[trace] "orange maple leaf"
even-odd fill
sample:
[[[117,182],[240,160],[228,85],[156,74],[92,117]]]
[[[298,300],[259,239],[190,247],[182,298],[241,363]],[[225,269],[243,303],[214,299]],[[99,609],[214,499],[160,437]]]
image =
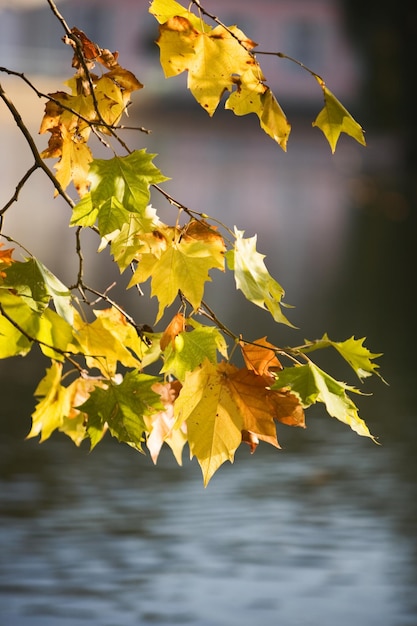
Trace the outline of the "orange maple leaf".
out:
[[[274,417],[273,403],[269,399],[271,392],[268,388],[269,381],[263,377],[260,376],[253,371],[246,368],[239,369],[232,365],[227,363],[220,363],[219,369],[227,379],[228,386],[233,396],[234,401],[238,408],[243,418],[243,431],[248,431],[260,439],[265,441],[278,448],[280,448],[277,438]]]
[[[166,328],[160,340],[160,347],[163,352],[169,344],[170,342],[174,348],[175,346],[175,339],[177,335],[185,329],[185,319],[182,313],[177,313],[173,318]]]
[[[3,250],[0,249],[0,265],[7,266],[9,266],[16,261],[12,258],[12,254],[14,250],[14,248],[7,248]],[[5,278],[6,274],[0,270],[0,276],[1,278]],[[0,248],[4,246],[4,244],[0,242]]]
[[[265,336],[251,343],[240,341],[240,345],[243,357],[247,368],[262,376],[266,374],[270,374],[271,371],[282,370],[282,366],[276,355],[276,349],[272,344],[268,342]]]

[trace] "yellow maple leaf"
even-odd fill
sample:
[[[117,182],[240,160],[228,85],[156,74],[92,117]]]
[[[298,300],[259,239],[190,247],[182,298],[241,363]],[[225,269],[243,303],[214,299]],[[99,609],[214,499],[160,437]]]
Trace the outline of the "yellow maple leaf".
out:
[[[286,117],[282,109],[271,90],[267,86],[260,83],[256,86],[252,85],[248,85],[239,80],[237,90],[231,94],[225,104],[225,108],[233,111],[236,115],[241,116],[253,113],[258,116],[261,128],[275,141],[279,144],[282,149],[286,151],[288,138],[291,130],[291,126]]]
[[[74,141],[72,137],[68,137],[63,129],[62,133],[63,137],[62,152],[61,157],[54,167],[57,172],[56,177],[64,189],[65,189],[72,180],[74,186],[80,197],[83,197],[89,190],[90,183],[88,175],[90,164],[93,159],[91,151],[86,143]]]
[[[160,26],[160,35],[157,41],[161,52],[161,63],[166,77],[174,76],[188,70],[188,86],[196,99],[212,117],[224,92],[231,91],[235,83],[235,76],[250,75],[250,82],[260,83],[264,78],[256,59],[249,52],[256,44],[247,38],[241,30],[234,26],[227,28],[220,25],[208,32],[203,32],[195,27],[186,17],[173,16]],[[252,71],[248,75],[249,67]]]
[[[235,452],[242,440],[243,418],[232,397],[231,390],[227,379],[217,367],[206,360],[200,367],[186,375],[185,381],[174,407],[177,426],[181,426],[185,421],[186,424],[191,457],[196,457],[202,470],[205,487],[217,469],[226,461],[233,462]]]
[[[195,309],[200,306],[204,291],[204,283],[211,280],[208,271],[215,268],[224,271],[224,256],[225,246],[223,238],[211,229],[200,224],[196,226],[189,226],[182,230],[174,228],[164,229],[163,234],[165,238],[164,245],[158,247],[157,253],[142,253],[138,255],[139,264],[130,282],[128,287],[145,281],[151,276],[151,295],[157,297],[159,302],[159,308],[156,321],[160,320],[167,306],[171,305],[180,290]]]
[[[346,133],[353,138],[359,143],[365,146],[366,144],[363,130],[359,124],[327,87],[322,79],[318,75],[313,75],[323,90],[325,104],[312,125],[321,129],[329,143],[333,154],[335,152],[337,143],[342,132]]]
[[[90,323],[83,320],[79,314],[74,315],[74,334],[78,345],[73,347],[73,352],[80,352],[85,355],[87,366],[91,368],[97,367],[107,377],[113,377],[116,373],[118,362],[126,367],[141,368],[141,358],[143,343],[133,327],[128,323],[123,315],[114,308],[94,311],[97,319]]]
[[[298,409],[299,403],[296,397],[288,398],[288,394],[283,392],[279,398],[279,392],[270,390],[271,377],[258,376],[254,371],[238,367],[224,362],[216,365],[206,360],[202,365],[186,375],[183,386],[174,408],[177,426],[186,423],[191,457],[196,456],[202,470],[204,482],[206,486],[216,470],[226,461],[233,462],[235,453],[242,440],[250,444],[253,452],[259,439],[280,448],[276,435],[275,418],[289,424],[291,417]]]
[[[63,416],[69,414],[71,407],[70,400],[65,388],[61,386],[62,368],[62,364],[54,361],[35,391],[35,396],[41,398],[38,403],[32,417],[32,426],[27,438],[29,438],[41,435],[40,440],[42,442],[49,438],[53,431],[60,427],[63,422]]]

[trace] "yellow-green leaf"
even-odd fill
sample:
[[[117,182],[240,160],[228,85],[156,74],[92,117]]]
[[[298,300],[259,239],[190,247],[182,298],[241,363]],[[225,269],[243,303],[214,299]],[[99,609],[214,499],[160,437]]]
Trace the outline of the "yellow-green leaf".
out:
[[[32,426],[27,438],[29,438],[41,435],[40,442],[42,442],[49,438],[53,431],[57,429],[62,425],[64,415],[69,415],[71,407],[70,401],[65,388],[61,386],[62,367],[62,363],[53,362],[51,367],[47,371],[46,375],[40,382],[34,394],[37,397],[41,398],[38,403],[32,417]]]
[[[359,435],[369,437],[375,440],[364,421],[359,416],[358,409],[346,392],[360,393],[357,389],[335,379],[323,371],[310,361],[306,364],[287,368],[277,373],[277,380],[270,388],[275,389],[289,387],[292,393],[299,397],[301,403],[305,408],[317,402],[323,402],[329,415],[346,424]]]
[[[353,138],[365,147],[366,143],[363,130],[346,109],[326,86],[323,80],[315,74],[316,79],[322,88],[324,96],[324,107],[318,115],[312,125],[321,129],[329,143],[333,154],[341,133],[344,132]]]
[[[286,151],[288,137],[290,133],[291,127],[283,111],[271,90],[266,86],[260,83],[253,88],[249,88],[243,83],[238,86],[238,89],[231,94],[225,104],[225,108],[233,111],[236,115],[240,116],[252,113],[256,114],[259,119],[261,128],[275,141],[279,144],[282,149]]]
[[[217,350],[225,357],[227,353],[227,347],[223,336],[216,327],[205,326],[193,320],[189,322],[194,326],[194,330],[180,332],[166,348],[164,354],[164,365],[161,372],[171,374],[181,381],[185,379],[187,371],[192,371],[206,359],[215,364],[217,360]]]
[[[235,228],[235,234],[236,238],[234,249],[227,252],[226,257],[229,269],[234,270],[236,287],[242,291],[246,298],[261,308],[267,309],[271,314],[275,321],[291,326],[293,326],[282,313],[281,306],[281,300],[285,294],[284,290],[275,279],[272,278],[267,269],[264,262],[265,255],[260,254],[256,249],[257,235],[250,238],[243,238],[244,231],[240,231]]]
[[[376,358],[382,356],[382,353],[371,353],[363,344],[366,338],[356,339],[352,337],[342,342],[338,342],[330,340],[326,332],[320,340],[311,341],[307,341],[305,345],[300,348],[301,352],[308,353],[322,348],[333,347],[346,360],[361,380],[374,374],[380,376],[376,370],[380,367],[378,364],[371,362]]]
[[[151,275],[151,295],[158,297],[159,307],[156,322],[161,318],[165,310],[174,301],[180,290],[196,310],[200,306],[204,291],[205,282],[210,281],[209,270],[214,269],[224,270],[224,255],[225,245],[222,237],[206,226],[197,222],[191,222],[190,226],[181,231],[175,228],[168,228],[163,231],[162,244],[156,253],[151,252],[140,254],[138,267],[130,282],[128,287],[146,281]]]

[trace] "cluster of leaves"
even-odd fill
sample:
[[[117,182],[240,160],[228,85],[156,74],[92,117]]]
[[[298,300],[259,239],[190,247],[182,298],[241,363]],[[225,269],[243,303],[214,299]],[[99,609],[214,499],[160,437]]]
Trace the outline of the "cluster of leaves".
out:
[[[87,438],[94,448],[106,432],[142,452],[145,444],[155,464],[163,443],[167,444],[180,464],[185,443],[201,467],[205,486],[222,463],[233,460],[238,445],[245,442],[253,452],[261,440],[279,448],[275,424],[305,427],[305,409],[318,402],[323,403],[329,415],[349,425],[357,434],[372,437],[350,395],[359,391],[324,372],[307,356],[315,350],[332,347],[349,364],[360,380],[378,373],[374,355],[363,344],[363,338],[334,342],[328,336],[288,349],[272,343],[265,337],[249,340],[225,327],[204,299],[205,285],[215,270],[233,272],[236,286],[250,303],[266,310],[278,324],[292,325],[282,311],[284,290],[268,271],[255,237],[244,237],[244,231],[229,228],[173,199],[159,186],[168,178],[153,164],[154,156],[143,149],[131,151],[120,138],[118,123],[126,109],[132,92],[143,87],[133,74],[119,65],[117,55],[101,48],[75,27],[70,30],[52,2],[48,1],[66,29],[64,41],[72,47],[75,74],[66,84],[71,91],[49,94],[40,131],[50,133],[49,146],[39,155],[30,143],[37,167],[42,167],[54,182],[55,192],[65,198],[72,210],[70,226],[75,229],[79,269],[75,286],[67,287],[30,253],[23,261],[13,258],[13,247],[0,247],[0,357],[25,356],[35,344],[52,363],[35,391],[37,403],[29,436],[47,440],[56,429],[66,434],[78,445]],[[162,65],[167,78],[188,70],[188,86],[199,103],[213,116],[225,91],[230,93],[224,105],[238,115],[256,113],[262,129],[285,150],[291,126],[265,80],[251,40],[235,26],[227,27],[195,2],[197,15],[172,0],[153,0],[150,11],[160,23],[159,45]],[[92,229],[100,238],[99,251],[108,250],[121,273],[133,270],[129,287],[151,283],[151,296],[158,300],[158,311],[152,327],[170,313],[160,332],[139,324],[105,294],[85,285],[80,239],[82,229]],[[323,80],[308,69],[323,89],[325,103],[315,122],[334,150],[341,131],[364,143],[362,129],[326,87]],[[95,160],[88,144],[91,135],[119,141],[126,154]],[[153,188],[178,211],[172,225],[162,222],[149,200]],[[96,310],[86,296],[89,292],[99,297],[106,306]],[[43,164],[48,158],[56,158],[55,175]],[[76,203],[65,191],[72,182],[78,196]],[[243,368],[232,363],[236,350],[243,358]],[[97,63],[103,69],[98,76],[91,71]],[[203,20],[205,16],[215,21],[214,29]],[[178,302],[174,315],[166,310]],[[15,115],[22,132],[26,128]]]

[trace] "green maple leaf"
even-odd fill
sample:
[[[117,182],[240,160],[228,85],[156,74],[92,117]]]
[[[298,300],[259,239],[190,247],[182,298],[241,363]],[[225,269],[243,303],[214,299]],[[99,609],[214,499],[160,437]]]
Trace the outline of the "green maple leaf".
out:
[[[140,213],[146,209],[150,199],[150,185],[159,183],[168,180],[152,162],[156,154],[147,154],[145,149],[141,149],[123,157],[116,156],[109,160],[96,159],[90,164],[89,177],[91,184],[90,191],[93,205],[99,207],[113,197],[127,210]]]
[[[168,373],[174,376],[180,381],[184,380],[187,372],[192,371],[206,359],[215,364],[217,361],[217,350],[224,356],[227,357],[227,347],[223,336],[217,328],[213,327],[205,326],[193,320],[187,321],[195,328],[189,332],[182,332],[174,339],[174,346],[170,343],[164,353],[164,365],[160,373]]]
[[[87,434],[90,438],[92,447],[101,439],[106,424],[111,434],[121,442],[125,442],[140,451],[142,450],[143,434],[147,427],[143,417],[157,411],[165,410],[161,400],[160,395],[152,390],[152,386],[160,379],[133,370],[125,374],[123,381],[119,384],[109,381],[107,388],[97,387],[86,401],[77,408],[88,415]]]
[[[99,211],[99,207],[93,205],[91,193],[88,193],[74,206],[70,222],[70,226],[75,226],[90,227],[94,225],[97,219]]]
[[[320,340],[311,341],[307,341],[305,345],[300,348],[300,352],[307,353],[324,348],[333,347],[347,362],[352,368],[361,380],[374,374],[380,376],[376,370],[379,368],[378,364],[372,362],[373,359],[380,357],[383,353],[371,353],[363,344],[366,338],[356,339],[352,337],[342,342],[336,342],[329,339],[326,332]]]
[[[293,394],[297,395],[304,409],[318,402],[323,402],[329,415],[350,426],[353,431],[362,436],[370,437],[375,441],[364,421],[359,416],[357,407],[346,392],[360,393],[358,390],[334,379],[311,362],[303,365],[286,368],[278,373],[276,382],[272,385],[271,389],[281,389],[288,386]]]
[[[38,312],[42,312],[48,305],[51,299],[58,314],[70,324],[73,322],[73,309],[71,304],[72,298],[69,289],[39,260],[33,257],[23,262],[15,262],[3,271],[4,277],[1,287],[3,288],[12,289],[15,295],[19,295],[26,304]]]
[[[44,309],[43,313],[39,313],[26,304],[22,297],[1,289],[0,290],[0,304],[5,315],[15,327],[32,340],[39,341],[40,348],[45,355],[56,360],[63,360],[64,356],[53,349],[55,348],[62,352],[67,350],[73,341],[73,331],[71,325],[55,312],[48,308]]]
[[[284,290],[275,279],[272,278],[267,269],[264,262],[265,255],[260,254],[256,249],[256,245],[257,239],[256,235],[250,238],[243,238],[244,231],[240,231],[235,228],[236,239],[234,249],[227,252],[226,257],[229,269],[234,271],[236,285],[237,289],[241,290],[247,299],[261,308],[267,309],[271,314],[275,321],[294,327],[282,313],[281,306],[281,300],[285,294]]]
[[[323,90],[325,104],[323,108],[312,125],[321,129],[329,143],[333,154],[341,133],[343,132],[349,135],[365,147],[366,143],[363,130],[346,109],[326,86],[323,80],[319,76],[314,75]]]
[[[119,231],[129,218],[130,212],[126,210],[116,197],[113,196],[100,205],[98,212],[98,229],[102,238],[107,235],[115,233],[115,231]]]

